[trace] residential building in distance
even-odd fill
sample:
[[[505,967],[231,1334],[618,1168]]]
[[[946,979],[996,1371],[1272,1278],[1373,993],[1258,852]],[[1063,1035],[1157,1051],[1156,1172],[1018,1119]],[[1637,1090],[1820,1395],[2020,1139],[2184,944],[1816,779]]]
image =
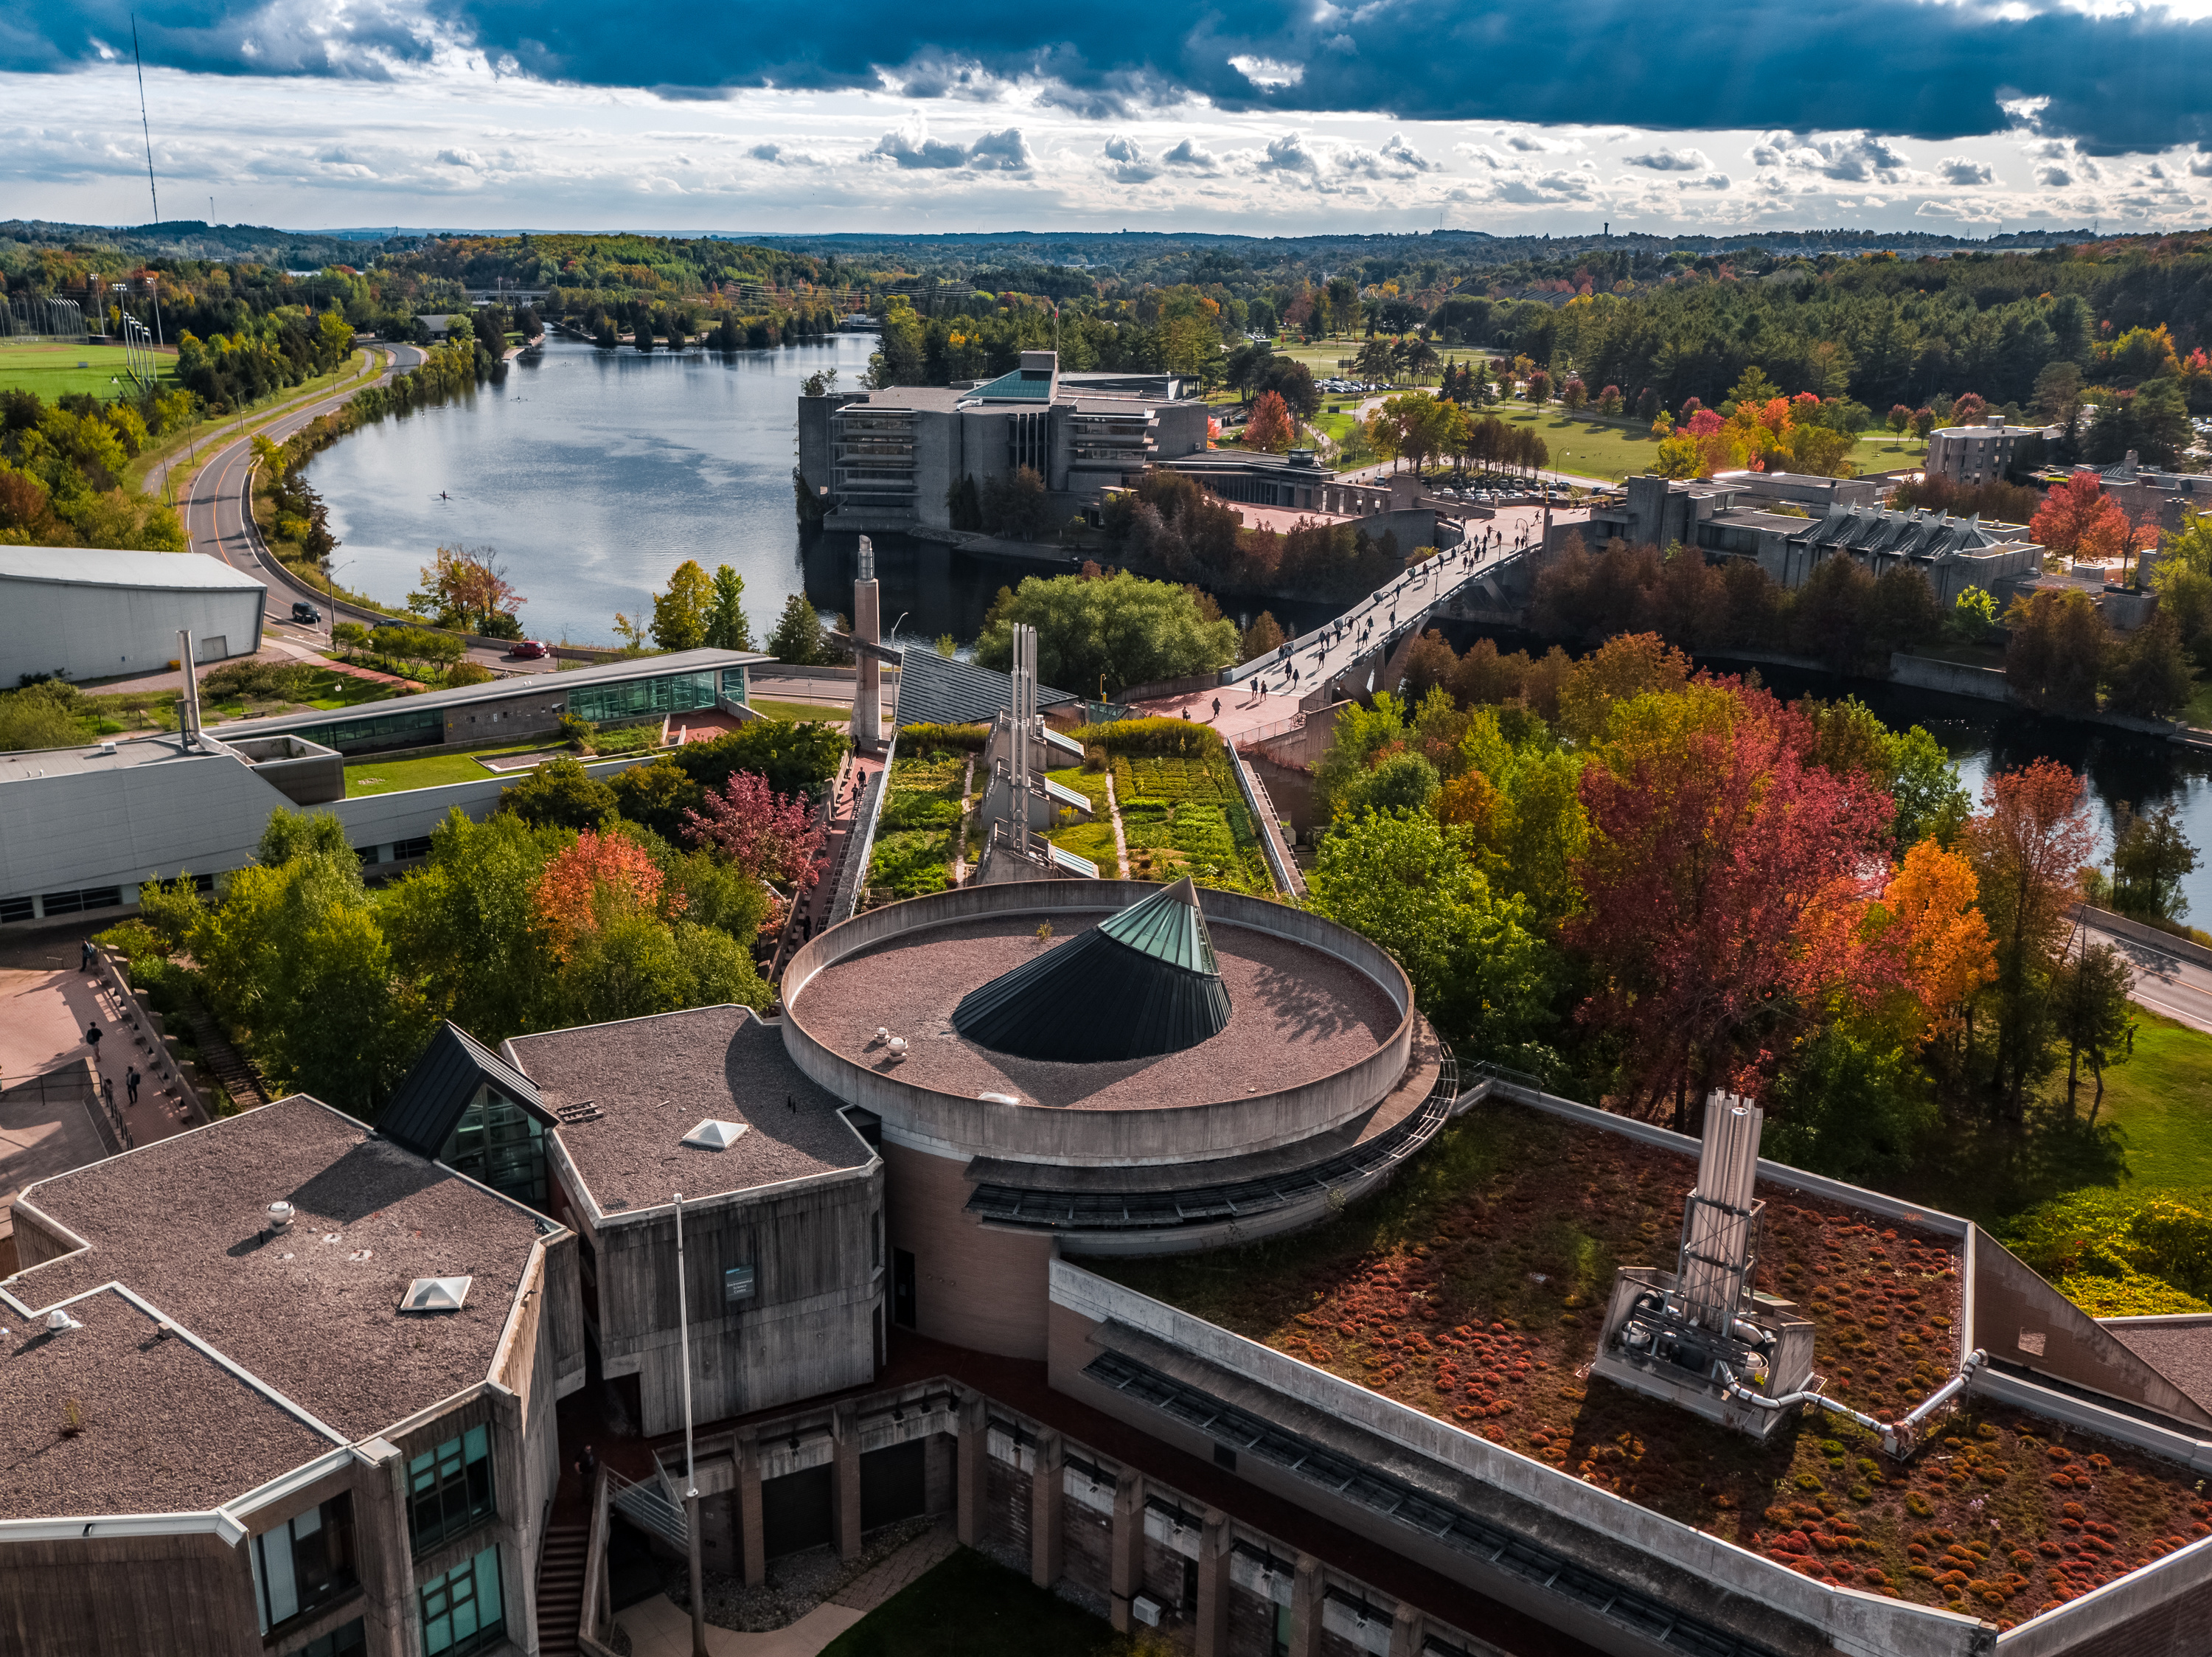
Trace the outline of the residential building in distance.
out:
[[[2023,456],[2023,446],[2033,441],[2039,454],[2041,441],[2052,435],[2051,429],[2039,425],[2008,425],[2002,414],[1990,413],[1978,424],[1940,428],[1930,433],[1924,463],[1926,473],[1967,486],[2001,480],[2026,457],[2031,468],[2041,464],[2039,460]]]
[[[313,806],[339,818],[371,872],[385,874],[428,856],[429,833],[453,807],[480,819],[537,764],[538,754],[513,752],[538,737],[554,746],[564,716],[607,727],[727,721],[747,715],[747,667],[769,659],[757,653],[702,649],[362,704],[221,725],[199,732],[156,733],[70,748],[0,753],[0,927],[136,905],[138,883],[187,871],[207,882],[246,865],[273,809]],[[477,780],[349,793],[347,767],[373,755],[395,766],[430,754],[467,758],[480,751]],[[586,768],[601,776],[639,762],[634,758],[601,761]]]
[[[179,630],[190,630],[199,666],[258,650],[267,591],[263,583],[219,558],[203,554],[0,545],[0,684],[13,688],[26,674],[88,680],[161,672],[177,659]]]
[[[951,527],[948,492],[969,478],[979,487],[1026,466],[1044,479],[1062,519],[1156,463],[1206,448],[1209,416],[1194,376],[1165,374],[1063,374],[1054,350],[1023,351],[1018,368],[989,381],[957,387],[898,387],[799,399],[799,472],[802,484],[827,512],[824,527],[834,531],[884,532]]]

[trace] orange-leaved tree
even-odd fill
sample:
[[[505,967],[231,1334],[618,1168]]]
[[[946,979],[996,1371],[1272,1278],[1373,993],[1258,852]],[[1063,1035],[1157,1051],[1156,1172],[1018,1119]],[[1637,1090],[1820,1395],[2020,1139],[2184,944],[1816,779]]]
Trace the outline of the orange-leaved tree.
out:
[[[1887,939],[1900,962],[1904,983],[1916,1002],[1917,1034],[1922,1041],[1952,1040],[1963,1034],[1971,997],[1996,976],[1994,947],[1986,919],[1978,905],[1978,885],[1971,862],[1960,853],[1945,850],[1931,838],[1917,841],[1908,850],[1883,892],[1881,907],[1888,923]]]
[[[672,917],[684,908],[683,893],[665,889],[661,870],[645,850],[620,834],[587,831],[547,863],[532,899],[556,959],[567,962],[581,938],[633,913],[653,913]]]
[[[2132,551],[2156,544],[2156,528],[2132,525],[2119,503],[2103,493],[2100,478],[2094,472],[2081,470],[2048,492],[2029,526],[2033,539],[2049,551],[2081,562],[2124,561]]]
[[[1255,401],[1245,432],[1245,442],[1248,448],[1277,453],[1287,451],[1294,439],[1295,427],[1284,399],[1275,390],[1264,391]]]

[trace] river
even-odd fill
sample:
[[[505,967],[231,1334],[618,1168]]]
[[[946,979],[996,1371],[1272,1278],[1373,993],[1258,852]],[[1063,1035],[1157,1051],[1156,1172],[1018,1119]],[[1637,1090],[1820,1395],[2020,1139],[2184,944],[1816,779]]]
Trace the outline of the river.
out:
[[[738,569],[757,640],[764,639],[789,594],[803,589],[825,614],[848,609],[855,538],[800,533],[792,490],[798,381],[819,368],[836,367],[843,385],[857,385],[876,338],[849,334],[816,344],[732,355],[611,352],[557,338],[470,397],[363,427],[313,459],[308,476],[329,504],[342,581],[386,603],[402,603],[438,545],[492,545],[525,597],[523,624],[533,637],[610,642],[615,612],[650,617],[650,595],[685,558]],[[2130,734],[2016,714],[1964,698],[1768,669],[1763,674],[1784,695],[1857,693],[1892,725],[1923,723],[1951,751],[1976,795],[1988,773],[2046,754],[2087,773],[2106,856],[2111,806],[2121,799],[2145,807],[2178,800],[2189,838],[2209,856],[2185,884],[2192,919],[2212,927],[2212,756]],[[934,544],[886,536],[877,542],[884,618],[907,638],[973,640],[994,593],[1032,568],[973,557]],[[1278,606],[1286,624],[1310,627],[1326,618],[1317,608]]]

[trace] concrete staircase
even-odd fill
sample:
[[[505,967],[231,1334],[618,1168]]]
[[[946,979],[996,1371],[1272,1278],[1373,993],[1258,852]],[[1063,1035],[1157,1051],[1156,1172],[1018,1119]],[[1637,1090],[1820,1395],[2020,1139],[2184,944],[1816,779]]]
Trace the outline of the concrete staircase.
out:
[[[573,1657],[579,1652],[578,1636],[582,1606],[588,1538],[588,1526],[580,1522],[569,1525],[555,1525],[546,1534],[538,1566],[538,1598],[540,1657]]]

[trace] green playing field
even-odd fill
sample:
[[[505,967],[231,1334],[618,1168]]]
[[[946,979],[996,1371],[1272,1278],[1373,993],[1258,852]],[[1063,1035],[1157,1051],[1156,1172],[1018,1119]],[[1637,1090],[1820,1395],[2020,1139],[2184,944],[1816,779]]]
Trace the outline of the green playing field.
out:
[[[127,384],[126,352],[120,346],[15,343],[0,338],[0,389],[29,389],[50,403],[66,393],[89,393],[104,399],[113,396]],[[176,355],[173,350],[161,354],[164,386],[174,386]]]

